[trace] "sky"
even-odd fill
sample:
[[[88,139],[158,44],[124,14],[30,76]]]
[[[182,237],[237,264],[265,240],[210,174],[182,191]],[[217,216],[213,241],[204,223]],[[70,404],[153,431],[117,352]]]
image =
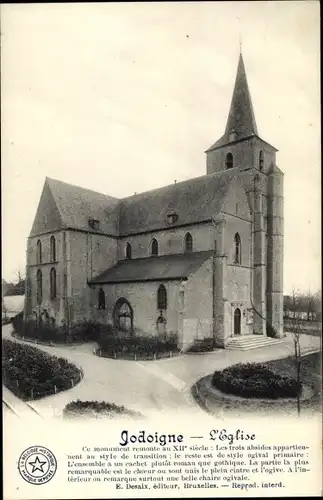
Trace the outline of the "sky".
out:
[[[8,281],[16,279],[18,270],[24,272],[26,244],[46,176],[117,197],[121,197],[206,174],[206,160],[204,151],[224,133],[238,63],[240,39],[259,135],[278,149],[277,164],[284,172],[285,191],[284,292],[289,293],[294,289],[316,292],[321,287],[320,150],[320,76],[319,3],[310,1],[259,2],[226,2],[19,4],[1,4],[2,178],[2,277]]]

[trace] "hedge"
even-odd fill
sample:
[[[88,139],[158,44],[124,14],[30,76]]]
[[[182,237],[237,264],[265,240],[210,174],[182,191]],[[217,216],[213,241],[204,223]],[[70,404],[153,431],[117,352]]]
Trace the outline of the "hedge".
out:
[[[102,356],[122,358],[132,358],[135,356],[139,359],[150,359],[154,356],[157,358],[170,353],[175,354],[179,352],[178,343],[178,337],[175,335],[161,336],[114,336],[101,336],[98,342],[99,347],[98,351],[100,351]]]
[[[296,380],[288,376],[277,373],[264,364],[250,363],[244,364],[240,363],[219,371],[215,371],[212,378],[212,385],[223,392],[248,398],[257,398],[272,399],[296,397],[301,393],[302,385],[298,384]]]
[[[67,404],[63,411],[63,415],[65,418],[83,416],[100,414],[106,416],[114,417],[120,415],[126,415],[132,417],[142,417],[141,414],[128,409],[123,406],[119,406],[113,403],[102,402],[94,401],[86,401],[76,400],[78,401],[73,401]]]
[[[101,335],[108,335],[112,333],[112,329],[110,325],[105,325],[91,321],[83,321],[72,325],[69,330],[63,326],[58,326],[47,323],[39,324],[32,320],[24,322],[22,313],[14,317],[12,321],[15,332],[21,337],[25,337],[30,339],[47,342],[63,343],[80,342],[97,341]]]
[[[3,379],[4,385],[20,398],[26,401],[36,399],[62,391],[72,387],[78,383],[82,378],[82,374],[78,368],[73,364],[62,358],[50,355],[34,347],[4,339],[3,342]]]

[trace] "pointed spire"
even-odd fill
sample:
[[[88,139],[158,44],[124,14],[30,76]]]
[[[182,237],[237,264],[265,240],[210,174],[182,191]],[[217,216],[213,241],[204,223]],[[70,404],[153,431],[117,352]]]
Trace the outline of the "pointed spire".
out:
[[[258,136],[258,134],[251,98],[249,91],[245,69],[240,44],[240,53],[236,79],[231,104],[225,132],[225,137],[227,137],[230,143],[229,134],[235,134],[236,139],[240,139],[254,134]]]

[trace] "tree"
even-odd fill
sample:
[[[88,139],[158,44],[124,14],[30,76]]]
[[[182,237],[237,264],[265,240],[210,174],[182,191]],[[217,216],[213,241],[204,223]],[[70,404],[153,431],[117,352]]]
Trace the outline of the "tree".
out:
[[[19,268],[16,273],[17,278],[16,276],[15,284],[18,284],[24,281],[25,278],[24,273],[21,272]]]
[[[291,331],[293,342],[294,350],[293,354],[294,358],[296,373],[296,378],[298,390],[297,395],[297,410],[299,416],[300,414],[300,405],[301,371],[301,366],[302,362],[300,341],[301,335],[301,318],[298,311],[302,309],[302,295],[298,292],[293,289],[291,297],[291,317],[290,315],[291,323]]]

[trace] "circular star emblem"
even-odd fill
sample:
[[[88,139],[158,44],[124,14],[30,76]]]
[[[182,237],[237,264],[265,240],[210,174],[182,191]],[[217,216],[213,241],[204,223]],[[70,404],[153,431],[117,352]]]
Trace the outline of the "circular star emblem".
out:
[[[46,483],[52,479],[56,472],[57,466],[56,458],[50,450],[41,446],[34,446],[26,449],[21,455],[18,462],[18,469],[23,479],[28,482],[37,485]]]

